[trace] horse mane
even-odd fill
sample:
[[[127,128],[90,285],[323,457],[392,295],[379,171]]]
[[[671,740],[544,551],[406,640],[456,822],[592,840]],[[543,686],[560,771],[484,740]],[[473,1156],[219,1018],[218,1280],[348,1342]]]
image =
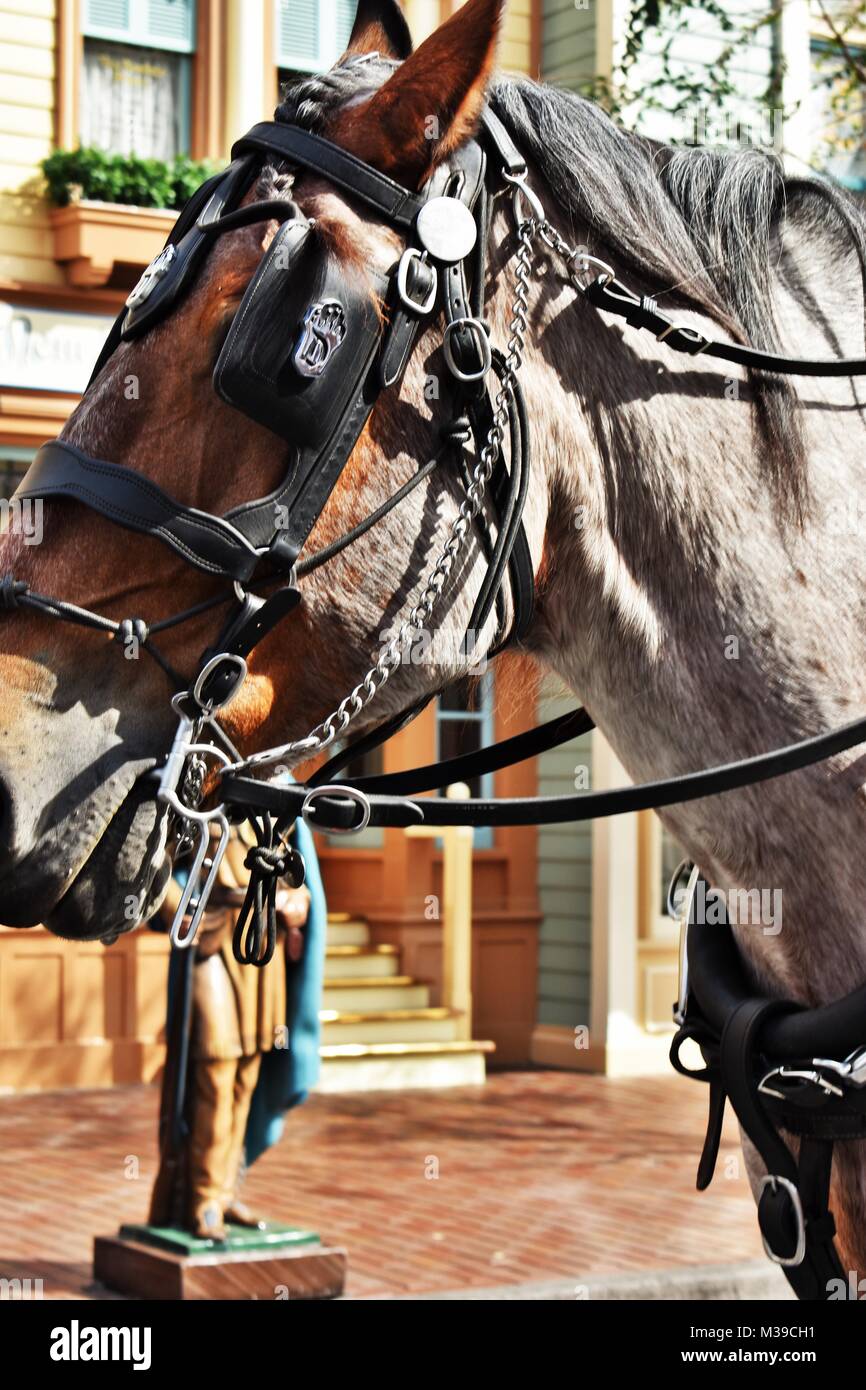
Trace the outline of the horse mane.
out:
[[[618,127],[602,109],[571,91],[516,77],[500,77],[491,89],[490,102],[523,153],[532,161],[581,239],[590,237],[590,248],[613,258],[617,271],[630,272],[649,282],[657,299],[706,312],[736,340],[776,352],[782,349],[774,307],[774,270],[780,255],[782,226],[796,215],[805,234],[831,241],[834,253],[853,247],[860,263],[866,301],[866,215],[855,199],[824,180],[786,177],[780,158],[757,148],[726,150],[664,145]],[[794,385],[788,379],[757,372],[750,378],[763,457],[783,516],[802,522],[808,502],[807,462]],[[300,80],[286,89],[274,118],[321,132],[335,107],[380,86],[396,65],[382,58]]]
[[[866,215],[853,198],[822,179],[788,178],[777,155],[754,148],[727,150],[666,146],[618,127],[601,108],[571,92],[521,78],[499,81],[490,101],[522,151],[532,160],[566,214],[602,255],[611,255],[618,271],[630,271],[650,283],[657,298],[706,312],[737,340],[772,351],[782,350],[774,308],[774,271],[780,254],[782,227],[795,216],[805,234],[831,241],[833,252],[855,248],[866,292]],[[765,460],[783,516],[802,522],[808,499],[807,460],[799,420],[797,392],[790,380],[756,372],[750,381]]]

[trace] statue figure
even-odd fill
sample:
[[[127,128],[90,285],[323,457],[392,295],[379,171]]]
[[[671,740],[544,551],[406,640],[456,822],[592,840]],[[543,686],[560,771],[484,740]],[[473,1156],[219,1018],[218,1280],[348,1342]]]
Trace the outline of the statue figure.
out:
[[[265,1229],[265,1223],[251,1213],[238,1194],[246,1167],[281,1135],[285,1111],[303,1101],[317,1078],[319,1067],[319,1012],[324,964],[326,907],[312,836],[300,821],[289,838],[306,863],[305,886],[279,888],[277,898],[278,941],[272,960],[263,967],[239,964],[234,957],[231,938],[250,874],[243,861],[256,840],[248,823],[235,828],[193,948],[172,951],[169,975],[168,1040],[160,1113],[160,1166],[152,1196],[149,1224],[179,1227],[202,1239],[225,1240],[228,1225]],[[182,873],[179,869],[161,911],[161,925],[167,931],[182,893]]]

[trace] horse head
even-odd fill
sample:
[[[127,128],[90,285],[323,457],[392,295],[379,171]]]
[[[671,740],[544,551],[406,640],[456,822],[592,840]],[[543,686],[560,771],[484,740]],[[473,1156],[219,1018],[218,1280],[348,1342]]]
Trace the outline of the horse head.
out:
[[[152,265],[130,299],[131,332],[116,342],[40,469],[45,540],[33,547],[11,530],[3,539],[7,605],[0,630],[0,676],[5,691],[1,761],[0,916],[10,926],[44,924],[59,935],[110,939],[155,912],[169,874],[169,816],[154,794],[176,722],[170,698],[190,685],[233,611],[236,575],[208,572],[216,531],[196,517],[235,515],[260,498],[268,534],[308,511],[293,535],[289,562],[265,564],[264,594],[281,578],[301,595],[295,610],[248,651],[248,676],[219,719],[241,753],[304,736],[374,667],[393,631],[418,597],[466,499],[461,442],[441,435],[453,423],[441,357],[441,332],[422,322],[402,380],[362,401],[363,425],[313,506],[301,490],[286,507],[280,489],[323,445],[340,391],[377,353],[399,309],[387,296],[407,241],[406,229],[320,172],[267,152],[241,157],[225,222],[197,253],[201,262],[161,317],[147,318],[186,255],[182,237]],[[421,199],[438,174],[445,193],[447,163],[476,132],[494,59],[502,0],[472,0],[414,52],[397,5],[362,3],[347,52],[333,72],[288,91],[276,120],[308,130]],[[403,661],[354,728],[389,719],[465,670],[465,650],[457,640],[433,662]],[[437,623],[459,633],[467,626],[486,566],[478,537],[471,533],[438,598]],[[28,600],[35,593],[57,598],[119,624],[115,632],[62,623]],[[418,483],[370,531],[323,563],[309,565],[412,480]],[[174,543],[167,548],[156,521],[148,533],[120,526],[159,495]],[[526,514],[535,560],[539,559],[543,521],[540,496]],[[498,616],[492,608],[476,638],[482,654],[492,643]],[[126,484],[111,465],[137,473],[135,498],[116,490]],[[489,304],[494,335],[508,319],[497,296]],[[326,291],[310,304],[310,284],[336,286],[346,309]],[[189,537],[203,534],[206,554],[190,565]],[[245,389],[266,407],[234,408]],[[271,253],[267,278],[256,281],[258,299],[244,298]],[[505,585],[498,618],[508,627],[511,603]],[[56,469],[66,470],[63,497],[51,491]],[[102,505],[84,505],[99,485]],[[179,610],[191,615],[168,627]]]

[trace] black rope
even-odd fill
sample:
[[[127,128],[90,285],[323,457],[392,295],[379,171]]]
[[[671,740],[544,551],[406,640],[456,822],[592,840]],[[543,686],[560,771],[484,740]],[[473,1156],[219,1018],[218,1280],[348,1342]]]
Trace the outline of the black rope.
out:
[[[59,620],[108,634],[123,646],[133,638],[163,670],[178,690],[182,689],[188,684],[151,640],[153,634],[170,629],[200,614],[232,601],[233,594],[218,594],[189,608],[151,625],[139,618],[129,618],[114,620],[68,601],[52,598],[31,589],[25,581],[15,579],[14,574],[8,573],[0,577],[0,608],[13,611],[25,606]]]
[[[276,897],[280,879],[286,879],[296,888],[303,883],[305,875],[304,861],[299,852],[282,841],[279,822],[276,826],[268,813],[259,818],[250,817],[258,843],[249,849],[244,861],[249,874],[245,897],[233,933],[233,954],[239,963],[263,967],[271,961],[275,952],[277,937]]]

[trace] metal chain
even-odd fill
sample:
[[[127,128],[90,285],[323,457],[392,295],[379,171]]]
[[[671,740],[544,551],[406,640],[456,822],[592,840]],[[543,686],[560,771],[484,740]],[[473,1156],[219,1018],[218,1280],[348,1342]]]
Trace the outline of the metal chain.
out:
[[[401,663],[403,652],[426,626],[450,575],[457,557],[484,502],[485,493],[501,450],[509,418],[508,397],[523,360],[528,322],[529,287],[532,271],[532,246],[535,234],[550,225],[526,218],[517,227],[518,246],[515,271],[516,284],[504,364],[495,401],[492,424],[472,474],[472,478],[439,558],[430,575],[419,600],[385,648],[376,663],[340,704],[306,738],[256,753],[222,769],[222,774],[235,773],[281,760],[307,757],[325,749],[341,736],[381,690]]]
[[[538,225],[538,232],[545,244],[558,253],[565,262],[568,278],[573,287],[583,293],[587,287],[582,278],[591,272],[593,266],[597,271],[596,279],[606,283],[616,277],[611,265],[592,255],[583,246],[571,247],[554,226],[545,217]]]

